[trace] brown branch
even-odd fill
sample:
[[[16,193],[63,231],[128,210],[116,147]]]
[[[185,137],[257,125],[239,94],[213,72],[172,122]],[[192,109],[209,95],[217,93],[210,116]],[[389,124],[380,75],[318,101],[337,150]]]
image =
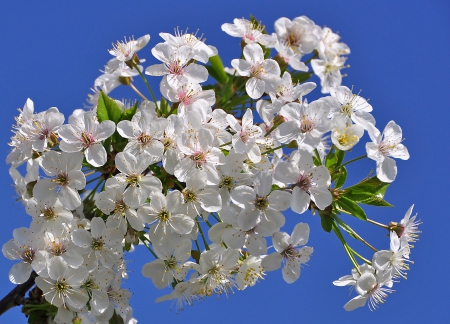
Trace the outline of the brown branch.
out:
[[[27,291],[31,289],[31,288],[35,283],[35,279],[38,275],[33,271],[29,279],[25,283],[17,285],[14,289],[9,292],[0,302],[0,316],[8,310],[16,306],[23,305],[25,300],[24,296]]]

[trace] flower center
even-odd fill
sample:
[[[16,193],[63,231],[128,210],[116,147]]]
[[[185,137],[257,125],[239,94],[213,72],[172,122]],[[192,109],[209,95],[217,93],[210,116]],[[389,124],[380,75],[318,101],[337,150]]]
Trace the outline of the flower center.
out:
[[[131,186],[135,186],[139,185],[139,183],[141,179],[141,175],[133,174],[135,175],[129,175],[131,176],[127,177],[126,182],[130,184]]]
[[[258,196],[254,202],[254,204],[257,209],[261,211],[265,211],[269,206],[269,203],[267,197],[260,197]]]
[[[51,208],[46,208],[43,210],[41,212],[43,216],[46,220],[51,220],[56,218],[56,216],[54,212],[53,208],[49,207]]]
[[[81,140],[83,148],[86,149],[90,147],[94,144],[95,144],[95,139],[93,135],[89,133],[84,133],[84,131],[81,135]]]
[[[197,168],[201,168],[200,167],[207,162],[206,159],[206,154],[202,152],[195,152],[193,153],[195,154],[191,155],[191,159],[193,160],[196,165]]]
[[[194,191],[193,191],[189,189],[185,188],[182,192],[183,195],[185,200],[187,203],[196,201],[197,196]]]
[[[121,201],[116,201],[116,202],[114,210],[114,214],[116,215],[120,215],[124,217],[125,217],[126,213],[126,209],[129,208]]]
[[[31,264],[33,260],[35,255],[35,251],[31,248],[28,248],[22,253],[21,258],[23,261],[23,262]]]
[[[228,190],[229,191],[235,187],[234,179],[230,176],[225,176],[225,174],[222,178],[221,182],[219,184],[219,188],[224,188]]]
[[[342,105],[340,109],[340,112],[344,115],[348,117],[351,117],[352,111],[353,113],[353,108],[351,104],[345,104],[347,105]]]
[[[182,65],[180,60],[172,60],[167,66],[167,68],[170,74],[178,75],[182,75],[184,71],[183,65]]]
[[[66,252],[66,248],[62,243],[58,243],[55,241],[54,240],[51,244],[50,253],[54,255],[55,256],[59,256]]]
[[[250,72],[250,77],[261,78],[263,73],[265,72],[264,69],[263,65],[260,63],[258,63],[251,67]]]
[[[102,250],[104,245],[104,241],[103,241],[102,237],[98,238],[93,238],[91,245],[91,248],[94,250]]]
[[[312,174],[301,174],[296,184],[299,188],[307,192],[309,192],[312,186],[312,182],[311,180]]]
[[[149,144],[152,140],[152,137],[149,135],[142,132],[141,135],[138,136],[137,141],[143,145]]]
[[[59,281],[55,283],[55,288],[58,293],[63,294],[71,287],[64,282],[66,281]]]
[[[170,212],[166,209],[168,208],[163,207],[159,212],[157,216],[157,217],[160,221],[164,222],[168,221],[170,217]]]
[[[64,173],[61,173],[57,175],[56,178],[51,180],[51,181],[56,183],[61,186],[64,186],[69,184],[69,182],[68,175]]]
[[[301,121],[300,130],[301,133],[308,133],[312,131],[315,127],[315,122],[310,119],[306,117],[303,117]]]
[[[177,264],[176,258],[173,256],[171,256],[170,259],[166,260],[164,260],[165,265],[165,269],[166,271],[171,270],[175,268]]]

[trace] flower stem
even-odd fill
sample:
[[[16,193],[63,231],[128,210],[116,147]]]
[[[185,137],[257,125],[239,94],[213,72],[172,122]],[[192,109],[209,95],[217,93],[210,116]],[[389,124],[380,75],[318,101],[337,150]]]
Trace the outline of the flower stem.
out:
[[[147,80],[140,70],[135,62],[133,62],[133,65],[135,69],[136,69],[146,85],[152,97],[152,99],[157,109],[157,101],[155,96]]]
[[[358,253],[352,248],[349,245],[348,247],[352,253],[364,262],[370,265],[372,265],[372,262],[362,256]]]
[[[197,226],[201,235],[204,245],[206,250],[210,250],[209,246],[207,242],[202,229],[198,220],[198,216],[196,219]]]
[[[149,245],[141,238],[141,240],[143,243],[147,248],[153,255],[156,259],[160,259],[158,257]]]
[[[131,83],[128,85],[144,100],[150,101]]]
[[[261,155],[271,153],[278,149],[283,148],[287,146],[288,146],[288,144],[284,144],[282,145],[281,145],[277,147],[270,149],[262,153],[261,154]]]
[[[380,227],[384,228],[388,230],[390,230],[390,227],[387,225],[385,225],[383,224],[370,219],[367,219],[367,222],[371,223]]]
[[[356,158],[350,160],[344,163],[339,166],[336,167],[333,171],[333,172],[338,169],[342,167],[347,165],[356,161],[367,157],[367,155],[363,155],[361,156],[360,156]]]
[[[335,222],[334,221],[332,227],[337,237],[338,237],[342,244],[348,256],[354,267],[361,276],[361,271],[359,270],[359,266],[350,249],[351,249],[348,245],[339,228]]]

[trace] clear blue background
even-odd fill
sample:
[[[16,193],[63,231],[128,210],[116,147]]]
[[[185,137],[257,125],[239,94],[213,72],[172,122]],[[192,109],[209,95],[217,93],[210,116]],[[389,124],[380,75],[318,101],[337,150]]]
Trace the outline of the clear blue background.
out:
[[[421,227],[423,235],[410,256],[414,261],[407,280],[393,286],[397,291],[373,314],[365,307],[349,313],[342,308],[349,298],[346,288],[334,287],[331,281],[349,273],[351,266],[336,237],[321,230],[318,217],[288,213],[289,225],[303,220],[311,225],[310,246],[315,247],[314,255],[298,281],[291,285],[284,283],[279,272],[270,273],[263,282],[254,287],[217,300],[212,297],[178,314],[169,311],[171,302],[155,304],[154,299],[171,291],[159,291],[139,273],[142,265],[152,259],[144,250],[128,255],[130,276],[126,284],[133,293],[131,304],[140,323],[173,323],[181,321],[204,323],[226,323],[240,321],[251,323],[304,322],[331,323],[395,323],[450,322],[448,269],[450,265],[448,237],[449,221],[448,165],[449,105],[449,56],[450,6],[448,1],[293,1],[262,1],[63,1],[3,1],[0,7],[1,72],[0,83],[1,105],[0,132],[4,160],[9,150],[10,127],[18,107],[22,108],[28,96],[35,102],[35,111],[41,111],[55,105],[68,116],[73,109],[82,107],[89,89],[110,57],[107,51],[116,40],[133,35],[137,38],[147,33],[152,37],[150,43],[139,55],[149,60],[144,66],[156,63],[149,50],[160,41],[159,32],[172,32],[175,27],[197,29],[207,38],[207,43],[217,47],[226,65],[239,55],[239,40],[222,33],[220,24],[252,14],[265,24],[269,32],[273,32],[273,22],[280,17],[307,16],[317,24],[338,31],[351,50],[348,61],[351,66],[343,83],[370,99],[378,127],[382,130],[390,119],[401,125],[411,157],[409,161],[398,161],[399,174],[385,198],[397,207],[388,209],[367,209],[369,217],[385,223],[400,220],[412,202],[424,223]],[[15,204],[7,165],[0,172],[2,216],[0,230],[1,245],[10,239],[14,228],[29,225],[29,218],[19,202]],[[352,222],[367,239],[380,249],[387,249],[389,243],[384,231],[367,224]],[[7,278],[12,262],[0,256],[0,298],[14,287]],[[368,160],[355,163],[350,180],[355,182],[365,176],[376,164]],[[0,317],[0,323],[27,323],[17,306]],[[121,98],[137,97],[129,90],[111,93]],[[372,254],[362,246],[354,243],[370,259]],[[361,148],[349,154],[351,158],[364,153]],[[160,78],[152,78],[152,85],[157,91]],[[318,98],[320,94],[318,89],[307,98]],[[366,134],[362,142],[369,140]]]

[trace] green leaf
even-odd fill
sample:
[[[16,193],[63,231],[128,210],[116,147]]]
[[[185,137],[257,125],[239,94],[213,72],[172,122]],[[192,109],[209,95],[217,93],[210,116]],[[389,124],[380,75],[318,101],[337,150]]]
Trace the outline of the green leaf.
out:
[[[374,206],[389,207],[393,207],[393,205],[382,199],[377,196],[372,196],[372,197],[359,201],[362,204],[370,205]]]
[[[344,159],[346,151],[343,151],[336,148],[335,151],[336,161],[337,159],[336,163],[336,166],[340,166],[342,163]]]
[[[356,217],[362,220],[367,220],[367,217],[363,209],[355,202],[350,199],[349,199],[345,197],[341,196],[335,201],[334,202],[335,206],[338,210]]]
[[[221,103],[224,104],[232,97],[233,93],[233,84],[234,86],[233,78],[229,78],[228,82],[226,84],[223,88],[221,92]]]
[[[118,104],[113,99],[109,97],[101,90],[99,97],[97,109],[97,115],[99,122],[106,120],[111,120],[117,124],[120,120],[121,114],[122,116],[122,111]]]
[[[116,312],[115,310],[113,315],[109,320],[109,324],[124,324],[124,321],[122,317],[116,313]]]
[[[345,167],[341,167],[337,172],[338,174],[334,181],[335,185],[335,188],[339,188],[343,186],[347,178],[347,171]]]
[[[355,194],[358,193],[368,193],[379,194],[380,197],[383,198],[387,189],[390,184],[391,183],[385,183],[380,180],[375,176],[371,177],[373,178],[366,179],[346,189],[345,188],[346,192],[351,192]]]
[[[327,155],[325,159],[325,166],[329,169],[335,165],[337,160],[336,155],[334,152],[330,151]]]
[[[322,213],[319,210],[319,214],[321,219],[321,225],[323,229],[327,232],[330,232],[332,228],[334,221],[333,217],[329,216],[331,215],[326,215]]]
[[[227,74],[224,69],[224,67],[219,55],[217,53],[217,55],[210,57],[209,60],[210,65],[205,66],[207,69],[210,75],[221,84],[225,85],[228,81],[229,78]]]
[[[291,73],[292,81],[294,84],[297,83],[302,83],[306,81],[311,77],[313,73],[312,72],[306,73],[296,72],[298,73]]]
[[[121,120],[127,120],[131,121],[132,118],[135,114],[137,110],[138,104],[138,102],[136,102],[130,109],[124,110],[123,114],[122,112]]]

